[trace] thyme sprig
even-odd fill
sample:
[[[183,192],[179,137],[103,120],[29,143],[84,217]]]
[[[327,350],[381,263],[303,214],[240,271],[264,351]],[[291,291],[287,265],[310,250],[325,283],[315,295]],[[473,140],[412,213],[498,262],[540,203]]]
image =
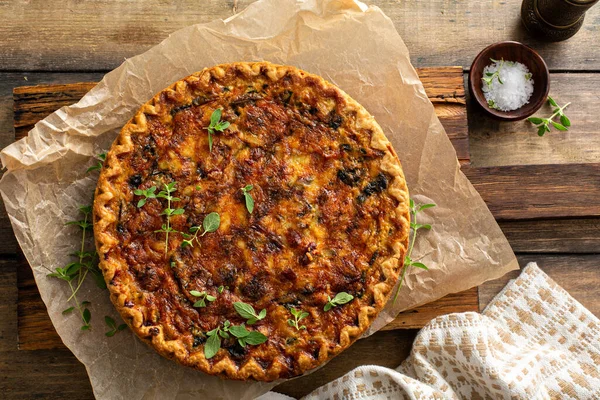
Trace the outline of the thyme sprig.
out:
[[[193,305],[194,307],[203,308],[201,307],[206,307],[206,301],[213,302],[216,300],[216,297],[208,294],[207,292],[203,291],[202,292],[195,290],[191,290],[190,294],[198,299]]]
[[[488,87],[492,87],[493,79],[496,78],[500,84],[501,84],[505,83],[501,80],[500,76],[500,72],[504,64],[504,60],[497,60],[490,58],[491,61],[495,63],[499,64],[498,69],[494,72],[488,72],[484,74],[487,75],[481,79],[485,82]]]
[[[427,224],[418,224],[417,219],[418,213],[429,208],[435,207],[436,205],[432,203],[420,205],[416,205],[412,199],[410,199],[409,204],[410,208],[411,220],[410,226],[412,230],[412,239],[411,237],[409,248],[405,257],[404,264],[401,275],[399,284],[394,297],[393,302],[396,301],[403,283],[407,270],[411,267],[415,267],[427,270],[429,269],[425,264],[418,262],[412,261],[412,253],[417,236],[418,231],[421,229],[431,230],[431,225]]]
[[[293,320],[288,318],[287,322],[289,326],[294,327],[298,330],[306,330],[306,326],[304,325],[299,326],[299,321],[307,317],[310,313],[300,310],[295,310],[297,309],[291,307],[290,312],[294,318]]]
[[[64,315],[69,314],[76,309],[83,323],[81,330],[87,330],[91,329],[91,311],[86,307],[92,303],[86,301],[80,302],[76,296],[89,272],[93,275],[98,286],[102,288],[106,287],[103,277],[95,261],[97,255],[95,251],[93,252],[86,251],[86,246],[87,232],[92,230],[91,216],[92,206],[80,206],[79,210],[83,215],[83,219],[68,222],[64,225],[73,225],[78,226],[81,230],[81,238],[79,250],[69,255],[75,257],[76,261],[71,262],[62,268],[58,267],[53,273],[48,274],[48,276],[60,279],[66,281],[72,293],[66,301],[76,304],[62,311]]]
[[[148,199],[153,199],[157,197],[155,191],[156,193],[157,187],[153,186],[145,190],[139,189],[134,190],[134,194],[140,196],[144,196],[144,198],[140,199],[137,204],[137,208],[141,208],[144,204],[145,205]]]
[[[177,190],[175,181],[168,184],[164,184],[164,189],[155,196],[158,198],[163,198],[167,200],[167,206],[160,215],[166,215],[166,224],[162,225],[161,229],[155,231],[155,233],[165,233],[165,257],[168,252],[168,248],[169,234],[172,233],[179,232],[172,228],[170,223],[172,216],[180,215],[184,213],[184,208],[171,208],[171,204],[174,202],[178,202],[182,199],[171,195]]]
[[[557,107],[553,109],[553,114],[548,118],[531,117],[526,120],[530,122],[537,126],[538,130],[538,135],[543,136],[546,132],[550,132],[550,125],[554,126],[558,130],[563,131],[567,131],[571,124],[571,120],[564,114],[564,109],[571,104],[570,102],[561,107],[559,107],[555,100],[552,97],[548,96],[548,102],[550,106]],[[553,121],[553,119],[559,115],[560,123]]]
[[[210,121],[210,125],[206,128],[208,132],[209,151],[212,152],[213,142],[212,135],[217,131],[222,132],[230,126],[230,122],[226,121],[221,121],[222,109],[218,108],[219,109],[214,110],[211,116]]]
[[[108,337],[112,337],[117,333],[127,328],[127,326],[125,323],[118,325],[117,325],[115,321],[112,317],[108,316],[105,316],[105,321],[106,325],[110,328],[110,331],[109,331],[104,334]]]

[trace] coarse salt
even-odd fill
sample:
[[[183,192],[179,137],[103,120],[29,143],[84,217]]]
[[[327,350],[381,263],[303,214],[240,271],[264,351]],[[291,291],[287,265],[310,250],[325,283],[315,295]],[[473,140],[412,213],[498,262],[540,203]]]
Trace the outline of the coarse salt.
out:
[[[485,97],[489,107],[502,111],[510,111],[515,110],[528,103],[533,91],[534,82],[531,74],[526,66],[522,63],[502,60],[492,60],[492,64],[485,67],[483,71],[482,88]]]

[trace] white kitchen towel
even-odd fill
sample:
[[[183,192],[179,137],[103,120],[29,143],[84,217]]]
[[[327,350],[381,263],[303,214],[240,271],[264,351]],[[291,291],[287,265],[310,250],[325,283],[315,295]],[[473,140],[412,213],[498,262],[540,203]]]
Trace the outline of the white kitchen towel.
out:
[[[535,265],[531,263],[495,297],[482,314],[472,313],[451,314],[435,318],[420,331],[416,338],[409,358],[395,370],[378,366],[362,366],[319,388],[304,398],[308,400],[379,399],[600,399],[600,321]],[[290,398],[271,392],[260,399],[281,400]]]

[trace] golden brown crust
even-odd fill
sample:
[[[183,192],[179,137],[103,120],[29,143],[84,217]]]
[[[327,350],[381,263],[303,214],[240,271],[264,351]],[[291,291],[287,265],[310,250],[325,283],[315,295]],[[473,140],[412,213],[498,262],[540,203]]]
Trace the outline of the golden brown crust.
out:
[[[205,69],[171,85],[143,106],[122,130],[109,152],[97,186],[94,207],[94,230],[101,266],[114,304],[135,333],[164,356],[207,373],[234,379],[272,380],[295,376],[317,367],[346,348],[364,332],[385,305],[398,278],[408,243],[409,220],[407,187],[398,158],[378,124],[364,108],[339,89],[319,77],[291,67],[261,62],[225,64]],[[160,214],[167,204],[161,199],[151,199],[139,209],[134,189],[161,185],[175,181],[183,215],[171,217],[172,227],[183,232],[201,224],[205,214],[216,211],[222,216],[219,230],[201,237],[193,247],[182,248],[183,235],[173,232],[165,255],[164,234],[156,231],[165,221]],[[237,325],[245,321],[231,307],[238,300],[268,311],[266,317],[251,328],[267,335],[267,343],[244,347],[225,339],[221,349],[211,360],[204,356],[206,333],[228,320]],[[223,108],[223,120],[232,122],[228,130],[214,134],[214,150],[209,153],[206,128],[213,110]],[[350,303],[323,312],[327,297],[343,291],[355,296]],[[206,291],[218,298],[203,308],[194,308],[190,290]],[[239,188],[252,183],[256,207],[252,214],[247,213]],[[288,325],[291,307],[310,313],[301,323],[308,328],[299,330]],[[218,286],[228,286],[221,294],[216,291]]]

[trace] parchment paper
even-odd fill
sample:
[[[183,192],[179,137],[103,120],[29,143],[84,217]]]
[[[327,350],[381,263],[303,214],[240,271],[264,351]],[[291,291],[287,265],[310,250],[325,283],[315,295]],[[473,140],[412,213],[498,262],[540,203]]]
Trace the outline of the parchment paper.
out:
[[[37,124],[28,137],[4,149],[0,155],[2,163],[8,170],[0,183],[0,189],[17,238],[34,272],[36,281],[53,323],[64,342],[87,368],[95,395],[102,399],[252,398],[268,390],[273,384],[227,381],[194,371],[162,358],[126,330],[111,338],[104,337],[103,315],[117,316],[106,291],[98,290],[90,279],[80,291],[79,299],[92,301],[92,332],[81,332],[78,315],[62,316],[69,293],[65,282],[45,277],[48,272],[71,261],[68,255],[77,246],[80,236],[76,229],[66,229],[63,224],[78,217],[77,205],[90,203],[97,175],[84,172],[93,163],[92,156],[108,149],[119,130],[141,105],[169,84],[205,67],[226,62],[260,60],[293,65],[322,76],[342,88],[374,115],[395,148],[402,162],[412,196],[418,202],[434,202],[438,206],[425,212],[421,222],[434,224],[432,230],[419,237],[412,257],[427,264],[431,270],[411,269],[396,306],[385,309],[367,334],[375,332],[392,319],[398,312],[480,284],[517,268],[517,261],[501,231],[479,195],[460,171],[454,150],[436,115],[410,62],[407,49],[390,20],[377,8],[349,0],[261,0],[229,19],[184,28],[145,53],[127,60],[118,68],[110,73],[76,105],[64,107]]]

